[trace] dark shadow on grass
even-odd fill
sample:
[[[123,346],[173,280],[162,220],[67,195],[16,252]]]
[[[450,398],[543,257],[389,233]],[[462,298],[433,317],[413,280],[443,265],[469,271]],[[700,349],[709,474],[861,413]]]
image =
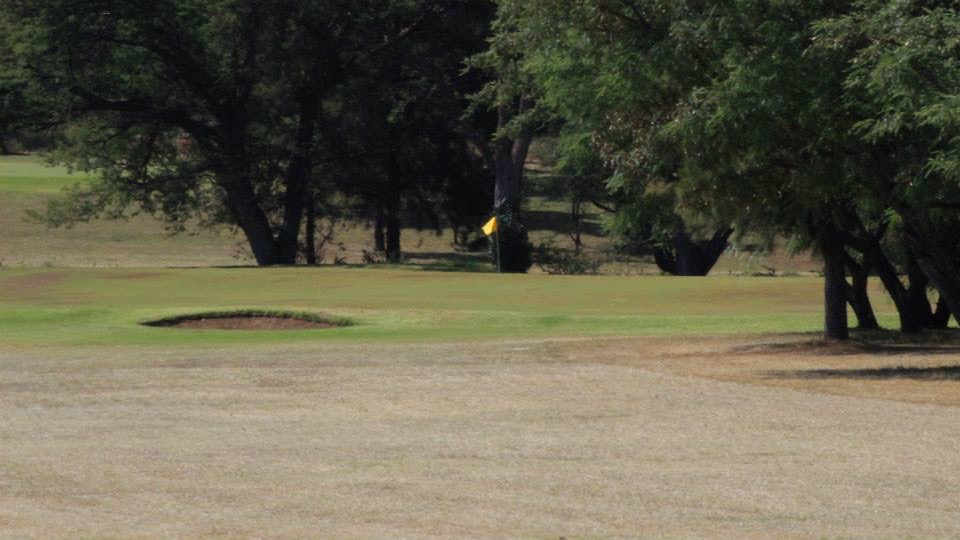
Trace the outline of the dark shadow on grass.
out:
[[[953,328],[941,330],[931,330],[916,334],[905,334],[891,330],[852,330],[850,341],[832,342],[823,340],[820,333],[815,332],[784,334],[780,335],[783,339],[779,341],[734,347],[731,351],[738,354],[784,354],[824,356],[865,355],[888,356],[911,355],[960,355],[960,329]]]
[[[960,365],[950,365],[948,366],[924,367],[904,367],[900,366],[894,367],[847,369],[829,369],[794,371],[781,371],[769,372],[768,375],[772,377],[802,379],[858,379],[879,380],[898,379],[921,380],[960,380]]]

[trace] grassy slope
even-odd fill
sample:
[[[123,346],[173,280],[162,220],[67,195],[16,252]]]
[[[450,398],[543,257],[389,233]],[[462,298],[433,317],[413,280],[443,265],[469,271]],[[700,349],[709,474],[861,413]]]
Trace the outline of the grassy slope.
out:
[[[673,335],[816,330],[820,325],[820,280],[813,278],[759,278],[722,276],[706,278],[517,275],[471,274],[397,269],[333,268],[209,268],[136,271],[117,269],[9,269],[0,271],[0,346],[11,347],[102,345],[241,344],[304,340],[379,340],[612,335]],[[229,307],[244,308],[287,308],[316,311],[354,319],[359,325],[335,330],[243,333],[146,328],[136,323],[147,318]],[[888,306],[878,302],[886,317],[890,316]]]

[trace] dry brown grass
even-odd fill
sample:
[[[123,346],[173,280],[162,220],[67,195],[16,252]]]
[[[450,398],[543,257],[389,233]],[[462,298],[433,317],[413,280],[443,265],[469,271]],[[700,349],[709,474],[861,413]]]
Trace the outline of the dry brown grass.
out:
[[[913,400],[955,405],[958,380],[815,378],[795,373],[819,369],[874,369],[886,366],[949,366],[959,362],[953,350],[931,356],[912,351],[882,355],[796,345],[805,338],[786,337],[775,340],[699,339],[684,343],[658,339],[385,345],[309,345],[236,349],[122,350],[45,353],[0,353],[0,536],[12,538],[427,538],[431,537],[944,538],[960,536],[960,456],[955,450],[960,434],[956,407],[908,403]]]
[[[672,374],[838,395],[960,407],[960,346],[952,336],[934,343],[904,341],[890,336],[855,339],[848,343],[826,343],[817,336],[785,335],[760,338],[747,337],[699,338],[690,342],[673,338],[602,340],[559,346],[556,353],[575,362],[596,362],[626,366]]]

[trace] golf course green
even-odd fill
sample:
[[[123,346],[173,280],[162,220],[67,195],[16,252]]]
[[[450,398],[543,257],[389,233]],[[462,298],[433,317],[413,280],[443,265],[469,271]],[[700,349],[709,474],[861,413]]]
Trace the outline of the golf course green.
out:
[[[673,335],[816,331],[820,324],[820,278],[709,277],[705,278],[519,275],[441,272],[417,269],[325,268],[77,269],[0,269],[0,343],[8,348],[97,345],[243,344],[309,340],[421,340],[624,335]],[[223,309],[290,309],[347,318],[355,322],[353,326],[321,330],[289,331],[220,331],[146,327],[138,324],[149,319]]]

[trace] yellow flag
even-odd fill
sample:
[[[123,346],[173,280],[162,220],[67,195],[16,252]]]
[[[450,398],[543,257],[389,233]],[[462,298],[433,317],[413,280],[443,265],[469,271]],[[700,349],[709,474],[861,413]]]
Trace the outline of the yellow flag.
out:
[[[487,236],[493,235],[498,229],[498,222],[495,216],[489,220],[482,228],[483,232]]]

